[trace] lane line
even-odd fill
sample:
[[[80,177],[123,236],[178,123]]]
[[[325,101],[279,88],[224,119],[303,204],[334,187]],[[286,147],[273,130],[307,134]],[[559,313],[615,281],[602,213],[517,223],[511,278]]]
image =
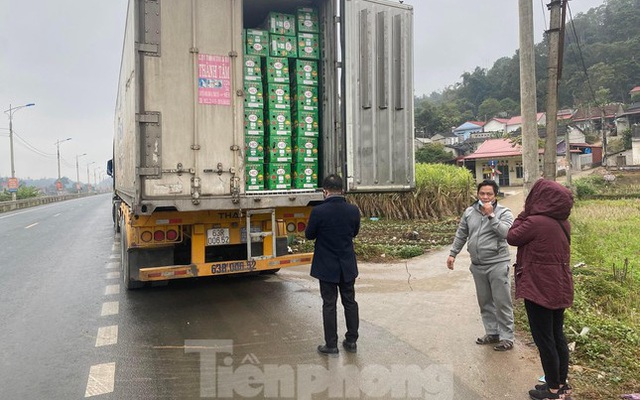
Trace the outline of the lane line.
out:
[[[113,254],[108,258],[111,260],[119,260],[121,259],[121,255],[119,254]]]
[[[100,364],[91,366],[86,389],[85,393],[85,397],[90,397],[114,392],[115,371],[116,363],[111,363]]]
[[[40,223],[34,223],[30,225],[25,227],[25,229],[29,229],[39,224]]]
[[[61,213],[56,213],[58,214],[54,214],[53,217],[57,217],[61,215]]]
[[[116,285],[107,285],[105,289],[105,295],[109,295],[118,294],[120,291],[120,285],[118,284],[114,284]]]
[[[118,271],[114,272],[108,272],[106,275],[106,279],[113,279],[120,278],[120,272]]]
[[[103,303],[101,312],[101,316],[117,315],[119,312],[119,304],[118,300],[113,302],[107,302]]]
[[[99,347],[104,346],[116,344],[118,339],[118,325],[112,325],[114,326],[99,327],[98,332],[96,339],[95,347]]]
[[[106,264],[106,269],[113,269],[120,268],[120,262],[110,262]]]

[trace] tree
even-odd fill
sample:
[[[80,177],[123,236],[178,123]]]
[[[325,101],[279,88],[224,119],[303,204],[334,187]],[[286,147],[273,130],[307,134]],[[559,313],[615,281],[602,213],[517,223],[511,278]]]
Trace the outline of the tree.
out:
[[[443,145],[439,143],[428,143],[421,148],[416,151],[415,158],[417,163],[429,163],[433,164],[438,163],[446,163],[452,161],[453,157],[452,154],[445,150]]]
[[[502,107],[500,103],[497,99],[491,97],[483,101],[478,108],[478,118],[486,121],[496,116],[502,111]]]

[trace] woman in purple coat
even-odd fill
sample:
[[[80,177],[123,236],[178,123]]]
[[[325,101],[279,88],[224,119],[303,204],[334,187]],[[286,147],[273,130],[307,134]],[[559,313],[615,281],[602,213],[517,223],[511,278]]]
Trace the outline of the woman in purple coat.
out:
[[[573,204],[573,197],[571,191],[555,181],[541,179],[535,182],[525,202],[524,209],[516,219],[509,231],[507,238],[508,244],[518,247],[517,251],[515,272],[516,298],[523,298],[533,339],[538,348],[546,381],[545,385],[539,385],[528,393],[532,399],[563,399],[571,390],[567,383],[569,352],[563,329],[564,319],[564,310],[573,304],[573,281],[570,266],[570,225],[568,220]]]

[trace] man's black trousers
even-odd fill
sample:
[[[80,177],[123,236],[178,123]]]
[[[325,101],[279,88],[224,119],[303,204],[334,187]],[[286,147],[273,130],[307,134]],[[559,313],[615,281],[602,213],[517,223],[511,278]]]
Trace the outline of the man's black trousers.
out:
[[[323,319],[325,343],[328,348],[336,348],[338,340],[337,329],[337,312],[336,307],[337,303],[338,289],[340,292],[340,297],[344,308],[347,331],[345,337],[347,342],[356,343],[358,336],[359,318],[358,309],[358,305],[355,299],[354,281],[348,282],[333,283],[324,281],[320,281],[320,291],[323,302]]]

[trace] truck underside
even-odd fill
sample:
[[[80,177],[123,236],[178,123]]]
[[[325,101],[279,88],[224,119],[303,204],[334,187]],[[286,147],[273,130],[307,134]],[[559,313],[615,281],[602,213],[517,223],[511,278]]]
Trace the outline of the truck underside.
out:
[[[128,289],[140,288],[148,282],[185,278],[254,272],[273,273],[281,268],[312,263],[312,253],[289,254],[288,238],[304,231],[312,207],[285,207],[268,209],[199,211],[185,212],[156,210],[152,215],[134,215],[126,203],[116,202],[114,217],[115,230],[120,232],[122,272],[124,285]]]

